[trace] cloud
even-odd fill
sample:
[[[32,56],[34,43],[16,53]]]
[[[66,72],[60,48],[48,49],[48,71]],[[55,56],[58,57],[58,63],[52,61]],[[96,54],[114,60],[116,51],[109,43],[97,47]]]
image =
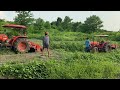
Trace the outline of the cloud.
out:
[[[5,14],[4,11],[0,11],[0,19],[1,19],[5,18]]]
[[[8,21],[13,21],[13,19],[15,16],[16,15],[14,11],[0,11],[0,19],[4,19]]]

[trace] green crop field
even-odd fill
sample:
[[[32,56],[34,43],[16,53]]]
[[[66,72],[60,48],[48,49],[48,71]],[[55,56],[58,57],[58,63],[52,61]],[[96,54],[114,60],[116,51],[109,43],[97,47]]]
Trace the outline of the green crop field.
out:
[[[50,40],[51,38],[50,46],[50,50],[51,56],[48,58],[46,53],[45,52],[46,56],[41,56],[41,54],[39,53],[32,53],[20,54],[16,54],[10,50],[8,49],[1,49],[0,54],[0,78],[14,79],[119,79],[120,77],[120,51],[119,47],[117,50],[112,50],[111,52],[105,53],[87,53],[84,51],[85,45],[84,46],[85,40],[85,39],[88,35],[89,36],[91,41],[92,35],[89,35],[78,32],[59,32],[53,33],[55,32],[50,32]],[[32,41],[42,45],[42,41],[41,40],[42,34],[29,34],[29,39]],[[110,42],[119,44],[120,42],[118,41],[112,41]]]
[[[104,14],[108,12],[104,12],[99,15],[105,18],[102,21],[100,16],[94,15],[87,17],[92,11],[84,13],[80,11],[79,10],[77,15],[72,10],[73,17],[71,18],[69,13],[63,13],[61,18],[57,16],[61,16],[60,14],[56,16],[53,16],[56,14],[57,14],[56,10],[55,13],[54,13],[50,14],[51,10],[50,12],[46,11],[45,10],[46,14],[40,14],[45,12],[37,11],[35,13],[39,13],[34,16],[35,12],[29,11],[15,11],[14,17],[12,17],[13,13],[13,12],[9,11],[3,12],[5,11],[1,11],[1,15],[5,13],[3,20],[1,17],[0,20],[0,46],[4,43],[3,38],[7,41],[9,40],[4,37],[3,37],[3,33],[7,35],[10,40],[14,36],[23,36],[23,34],[28,36],[28,38],[27,39],[42,46],[42,39],[45,34],[46,30],[49,34],[50,40],[50,57],[47,56],[47,52],[44,53],[44,56],[40,55],[43,53],[39,52],[32,52],[19,54],[21,53],[16,54],[9,48],[2,48],[0,47],[0,79],[120,79],[120,32],[119,23],[116,19],[120,17],[114,18],[113,11],[112,14]],[[88,52],[90,53],[85,52],[85,41],[88,36],[91,42],[92,41],[94,35],[101,35],[109,35],[108,39],[105,41],[110,41],[111,44],[117,44],[119,47],[116,49],[109,52]],[[8,15],[13,19],[12,21],[8,21],[7,19]],[[43,15],[48,18],[41,19],[42,15]],[[20,25],[24,25],[24,28],[26,25],[26,29],[21,27],[20,29]],[[100,38],[99,37],[98,41],[104,40],[106,39]],[[68,16],[64,16],[64,15],[68,14]],[[16,41],[14,45],[17,45]],[[113,15],[112,17],[108,15]],[[84,15],[84,18],[81,16]],[[53,14],[54,14],[52,17],[51,15]],[[15,24],[15,25],[11,25],[11,24]],[[18,26],[19,24],[19,28],[17,28]],[[104,29],[108,27],[108,29]],[[16,26],[17,23],[17,27],[14,26]],[[98,15],[98,10],[97,13]],[[112,19],[107,19],[110,18]]]

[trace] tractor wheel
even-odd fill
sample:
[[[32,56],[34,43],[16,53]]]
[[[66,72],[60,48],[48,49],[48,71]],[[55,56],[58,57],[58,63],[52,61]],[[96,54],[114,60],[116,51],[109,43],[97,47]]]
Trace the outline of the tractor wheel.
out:
[[[25,53],[29,51],[30,49],[28,42],[23,38],[20,38],[17,40],[16,41],[14,44],[14,50],[17,54],[18,52],[21,53]]]
[[[111,50],[111,46],[108,44],[107,43],[104,47],[104,51],[106,52],[110,52]]]
[[[93,47],[92,49],[92,53],[98,52],[98,48],[97,47]]]

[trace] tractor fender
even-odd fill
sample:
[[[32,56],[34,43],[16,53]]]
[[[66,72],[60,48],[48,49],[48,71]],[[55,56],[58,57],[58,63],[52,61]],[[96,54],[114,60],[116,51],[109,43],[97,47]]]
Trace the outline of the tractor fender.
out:
[[[27,36],[15,36],[10,40],[9,44],[10,43],[12,46],[16,40],[20,38],[27,38]]]

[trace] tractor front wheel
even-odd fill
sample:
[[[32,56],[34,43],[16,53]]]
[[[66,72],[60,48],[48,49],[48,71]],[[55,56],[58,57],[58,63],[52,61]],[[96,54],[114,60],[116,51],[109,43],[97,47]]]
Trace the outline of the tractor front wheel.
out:
[[[22,38],[20,38],[17,40],[16,41],[14,44],[14,50],[16,53],[20,52],[21,53],[25,53],[29,51],[30,49],[28,42],[27,43],[26,39]]]

